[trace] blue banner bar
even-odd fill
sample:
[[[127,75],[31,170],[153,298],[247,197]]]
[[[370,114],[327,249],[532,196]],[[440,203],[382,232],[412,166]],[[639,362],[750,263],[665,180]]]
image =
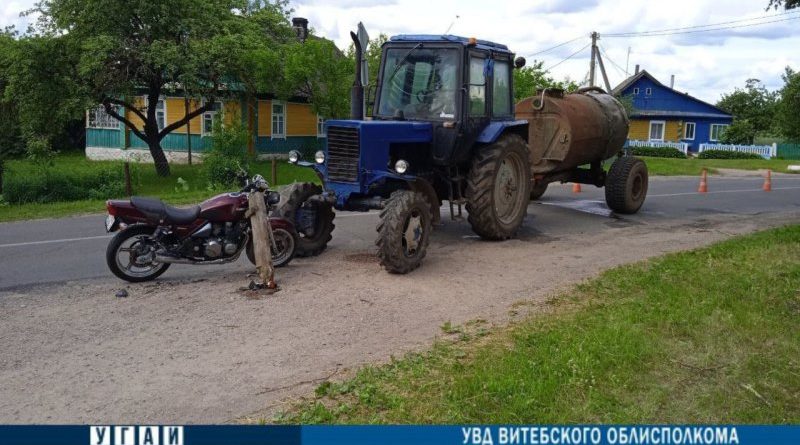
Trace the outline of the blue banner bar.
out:
[[[169,426],[107,425],[103,426],[0,426],[0,445],[321,445],[336,444],[359,445],[588,445],[767,445],[800,445],[800,426],[696,425],[508,425],[422,426],[260,426],[212,425]]]

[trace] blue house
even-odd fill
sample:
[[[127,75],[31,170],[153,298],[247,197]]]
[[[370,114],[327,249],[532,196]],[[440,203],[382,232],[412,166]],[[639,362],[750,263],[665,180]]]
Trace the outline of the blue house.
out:
[[[719,108],[661,83],[645,70],[640,71],[637,65],[635,74],[624,81],[612,91],[617,97],[630,97],[633,102],[633,110],[628,138],[630,144],[658,146],[662,145],[688,149],[688,151],[697,152],[701,143],[717,143],[726,129],[732,122],[733,116]]]

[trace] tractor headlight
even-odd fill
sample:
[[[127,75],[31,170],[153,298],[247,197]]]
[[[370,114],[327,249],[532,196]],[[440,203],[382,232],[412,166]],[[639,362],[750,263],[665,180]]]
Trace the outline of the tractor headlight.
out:
[[[295,164],[299,161],[300,157],[300,153],[296,150],[293,150],[289,152],[289,163]]]
[[[317,164],[323,164],[325,161],[325,153],[322,151],[317,151],[315,154],[315,160]]]
[[[405,174],[409,167],[409,163],[406,161],[401,159],[396,162],[395,167],[395,171],[400,174]]]

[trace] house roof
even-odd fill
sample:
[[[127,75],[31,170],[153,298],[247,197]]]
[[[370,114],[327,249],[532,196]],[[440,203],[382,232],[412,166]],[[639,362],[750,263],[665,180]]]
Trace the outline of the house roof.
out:
[[[626,90],[643,78],[646,78],[658,86],[670,91],[677,95],[702,104],[711,108],[720,113],[706,113],[660,110],[636,110],[634,116],[687,116],[717,118],[733,118],[731,114],[714,105],[699,99],[690,95],[686,92],[681,92],[667,86],[658,81],[655,77],[645,70],[642,70],[636,74],[627,78],[616,87],[612,89],[612,94],[616,96],[620,95]]]

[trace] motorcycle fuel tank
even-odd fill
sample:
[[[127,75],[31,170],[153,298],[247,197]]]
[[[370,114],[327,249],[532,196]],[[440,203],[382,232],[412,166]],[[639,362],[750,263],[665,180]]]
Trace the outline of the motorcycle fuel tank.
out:
[[[242,193],[224,193],[211,198],[205,201],[200,204],[201,210],[199,217],[203,219],[218,222],[233,222],[242,219],[248,207],[247,202],[247,195]]]

